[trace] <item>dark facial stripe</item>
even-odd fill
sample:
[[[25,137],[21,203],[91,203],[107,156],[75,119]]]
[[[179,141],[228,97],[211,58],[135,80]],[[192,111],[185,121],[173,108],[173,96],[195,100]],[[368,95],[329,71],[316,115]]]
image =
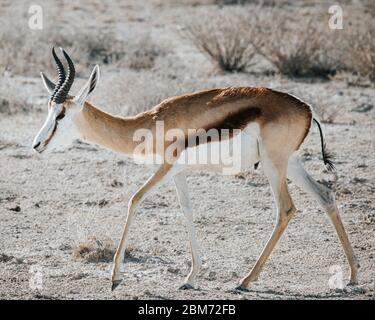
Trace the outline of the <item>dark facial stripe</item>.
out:
[[[51,134],[45,141],[44,143],[44,147],[46,147],[52,138],[56,131],[57,127],[57,121],[55,121],[55,124]]]
[[[56,131],[58,123],[58,121],[64,118],[65,116],[65,110],[66,110],[64,106],[63,106],[61,111],[57,117],[56,116],[54,127],[50,136],[45,140],[44,145],[46,147],[52,138]]]

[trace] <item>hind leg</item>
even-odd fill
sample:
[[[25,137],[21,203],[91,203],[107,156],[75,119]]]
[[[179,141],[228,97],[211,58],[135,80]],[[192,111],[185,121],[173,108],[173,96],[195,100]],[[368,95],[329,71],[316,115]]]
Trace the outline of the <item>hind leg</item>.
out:
[[[359,265],[355,256],[350,242],[340,217],[338,209],[335,200],[334,193],[328,188],[314,180],[308,173],[303,166],[298,155],[294,154],[289,160],[288,169],[288,177],[300,187],[311,194],[320,204],[328,215],[335,228],[349,263],[351,271],[350,279],[350,283],[353,284],[357,283],[357,272]]]
[[[249,283],[256,280],[265,263],[285,230],[296,209],[289,194],[286,181],[286,173],[287,161],[280,163],[276,166],[269,160],[262,158],[261,160],[264,171],[269,181],[277,206],[277,213],[278,213],[276,225],[267,243],[253,268],[252,269],[249,274],[240,281],[240,286],[236,289],[245,290]]]

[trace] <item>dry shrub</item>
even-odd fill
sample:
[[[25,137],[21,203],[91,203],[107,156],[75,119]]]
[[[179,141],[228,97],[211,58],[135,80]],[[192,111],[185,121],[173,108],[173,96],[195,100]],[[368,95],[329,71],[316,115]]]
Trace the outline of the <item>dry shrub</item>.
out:
[[[28,98],[24,90],[20,90],[19,84],[18,86],[7,71],[0,75],[0,113],[12,114],[21,111],[28,111],[32,109],[32,105],[29,103]]]
[[[151,69],[154,65],[157,57],[158,57],[166,53],[160,47],[156,45],[148,35],[143,35],[134,41],[129,48],[128,53],[123,61],[126,66],[132,69],[138,70],[143,69]]]
[[[53,26],[40,30],[31,30],[22,26],[16,25],[7,21],[0,29],[0,70],[5,69],[17,74],[28,75],[37,75],[42,70],[49,73],[53,72],[54,68],[51,57],[51,50],[52,46],[60,46],[69,52],[76,64],[83,66],[89,66],[97,63],[102,64],[117,64],[131,68],[137,69],[152,68],[156,59],[162,52],[155,43],[145,34],[124,38],[119,37],[113,30],[108,30],[87,28],[83,28],[78,30],[69,28],[69,26],[59,27]]]
[[[291,0],[153,0],[157,6],[163,6],[169,6],[168,7],[177,5],[192,6],[205,6],[209,5],[228,6],[232,6],[239,5],[237,6],[251,5],[255,4],[257,5],[270,6],[274,6],[287,3]]]
[[[87,65],[91,63],[111,63],[120,59],[124,56],[124,47],[122,41],[117,40],[112,33],[101,33],[90,30],[83,29],[77,32],[68,28],[61,29],[57,27],[53,27],[43,30],[31,30],[13,25],[9,23],[0,29],[0,67],[17,74],[28,75],[37,75],[41,69],[46,72],[52,72],[54,68],[51,62],[51,50],[52,46],[60,46],[65,48],[72,56],[75,62],[79,64]],[[16,27],[19,32],[13,32]]]
[[[369,86],[375,82],[375,23],[373,19],[375,12],[375,5],[373,1],[364,1],[363,7],[354,7],[345,18],[343,30],[338,30],[338,36],[335,43],[339,51],[343,53],[341,57],[344,67],[342,71],[335,75],[335,79],[345,81],[348,85],[365,86]]]
[[[201,17],[199,21],[195,20],[186,25],[186,34],[200,51],[210,59],[222,70],[231,72],[236,71],[246,71],[260,61],[256,58],[258,54],[271,63],[281,74],[291,77],[317,77],[328,78],[345,67],[342,61],[343,53],[339,49],[335,40],[338,36],[328,26],[326,19],[321,18],[323,14],[319,14],[316,19],[303,17],[296,18],[289,13],[280,13],[280,10],[266,9],[262,7],[250,6],[251,12],[245,13],[239,11],[229,10]]]
[[[342,50],[344,50],[347,54],[345,61],[347,69],[351,71],[356,75],[360,76],[359,82],[367,79],[375,83],[375,23],[369,20],[369,23],[353,28],[351,34],[347,35],[345,40],[344,38],[342,42],[343,46]]]
[[[214,0],[215,3],[219,5],[244,5],[253,4],[265,6],[274,6],[278,4],[278,2],[281,2],[281,0]]]
[[[288,14],[279,14],[273,13],[263,16],[257,28],[258,34],[258,43],[253,43],[259,53],[273,64],[281,74],[291,77],[319,77],[328,78],[344,67],[340,60],[342,56],[335,46],[334,40],[335,34],[328,28],[326,24],[322,25],[317,22],[311,18],[307,19],[299,18],[297,22]]]
[[[101,241],[94,237],[92,237],[81,243],[76,243],[73,247],[73,258],[77,260],[93,263],[102,262],[108,262],[112,261],[116,250],[114,244],[111,240],[107,239]]]
[[[248,16],[238,13],[230,13],[227,12],[223,13],[208,14],[207,16],[195,20],[186,25],[186,31],[184,34],[193,42],[195,46],[223,71],[233,72],[237,72],[246,70],[254,64],[253,58],[255,57],[256,53],[253,43],[255,38],[252,30],[256,15]]]
[[[354,71],[350,71],[349,70],[345,71],[340,71],[332,78],[336,80],[345,82],[346,84],[350,86],[367,87],[371,86],[372,84],[371,80],[367,77],[365,75],[365,77],[361,75]]]

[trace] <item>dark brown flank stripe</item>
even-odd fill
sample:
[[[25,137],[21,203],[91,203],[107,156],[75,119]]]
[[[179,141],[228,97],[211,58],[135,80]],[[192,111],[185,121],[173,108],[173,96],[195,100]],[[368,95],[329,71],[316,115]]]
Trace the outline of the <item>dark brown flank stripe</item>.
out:
[[[256,107],[250,107],[252,108],[247,108],[240,110],[239,111],[235,113],[231,113],[221,122],[219,122],[213,126],[213,128],[218,130],[219,131],[225,129],[227,129],[232,130],[232,134],[234,129],[242,129],[247,126],[250,122],[260,117],[262,113],[260,108]]]
[[[233,134],[235,129],[243,130],[250,122],[260,117],[262,113],[260,108],[256,107],[252,107],[250,108],[245,108],[236,112],[230,113],[226,118],[221,121],[206,127],[197,129],[197,131],[200,129],[206,130],[203,134],[207,137],[207,141],[204,141],[204,143],[209,143],[217,141],[221,141],[222,136],[221,134],[221,130],[228,130],[229,135],[229,139],[233,139]],[[191,147],[195,147],[203,143],[199,137],[200,137],[199,133],[187,137],[184,142],[184,149]],[[206,134],[212,129],[217,130],[218,136],[218,140],[212,140],[210,136]],[[177,148],[173,152],[173,156],[177,158]],[[174,140],[172,143],[177,142]]]
[[[262,113],[260,108],[254,107],[246,108],[230,114],[221,121],[213,124],[207,127],[203,128],[207,134],[210,129],[217,130],[218,134],[219,142],[223,138],[221,134],[222,130],[229,130],[229,139],[233,138],[234,130],[237,129],[241,130],[245,128],[249,123],[260,117]],[[189,136],[185,141],[185,148],[197,146],[203,142],[199,138],[199,133]],[[211,136],[207,136],[207,143],[213,142],[211,140]]]

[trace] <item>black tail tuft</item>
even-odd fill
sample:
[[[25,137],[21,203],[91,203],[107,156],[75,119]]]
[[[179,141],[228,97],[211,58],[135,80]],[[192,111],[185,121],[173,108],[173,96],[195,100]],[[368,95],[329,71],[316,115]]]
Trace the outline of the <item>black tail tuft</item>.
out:
[[[324,163],[328,171],[332,172],[335,171],[335,167],[332,154],[327,151],[326,145],[324,141],[322,130],[319,122],[315,119],[313,119],[317,125],[319,130],[321,141],[322,155]]]
[[[325,145],[321,148],[324,150],[323,155],[323,159],[324,163],[326,166],[328,171],[332,172],[335,171],[335,165],[333,159],[333,155],[329,152],[328,152],[326,148],[326,144],[323,144]]]

